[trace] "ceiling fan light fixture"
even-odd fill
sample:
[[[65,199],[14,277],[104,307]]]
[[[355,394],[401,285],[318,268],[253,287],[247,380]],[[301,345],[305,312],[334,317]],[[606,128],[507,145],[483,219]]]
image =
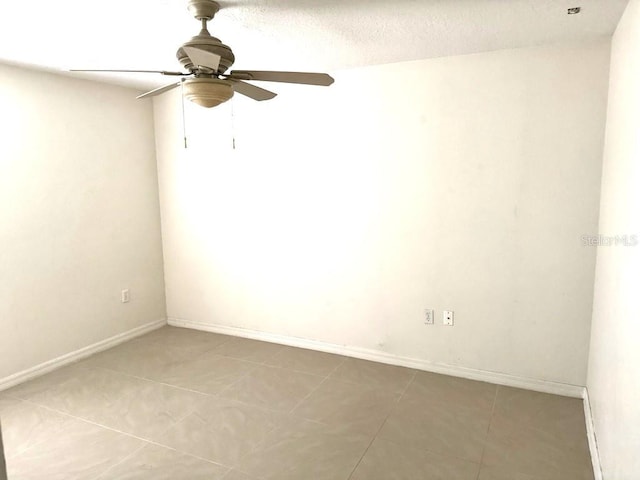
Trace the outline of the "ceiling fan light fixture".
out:
[[[210,108],[217,106],[227,101],[233,97],[234,91],[231,82],[214,78],[192,78],[184,81],[184,96],[190,101],[203,107]]]
[[[176,55],[184,70],[180,72],[159,70],[71,70],[81,72],[154,73],[182,78],[180,82],[176,82],[156,88],[140,95],[136,98],[145,98],[158,95],[182,85],[183,94],[189,101],[206,108],[215,107],[231,99],[235,92],[257,101],[269,100],[275,97],[275,93],[247,82],[252,80],[322,86],[330,86],[335,80],[327,73],[241,70],[225,73],[235,63],[235,57],[231,49],[209,33],[207,25],[221,7],[215,0],[188,0],[188,8],[192,15],[201,22],[201,32],[178,48]]]

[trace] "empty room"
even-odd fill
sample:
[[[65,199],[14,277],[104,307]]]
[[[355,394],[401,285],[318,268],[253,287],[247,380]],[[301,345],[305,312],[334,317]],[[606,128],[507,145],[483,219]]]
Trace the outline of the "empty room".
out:
[[[0,3],[0,480],[157,480],[640,480],[640,299],[640,169],[640,0],[231,0],[57,0]]]

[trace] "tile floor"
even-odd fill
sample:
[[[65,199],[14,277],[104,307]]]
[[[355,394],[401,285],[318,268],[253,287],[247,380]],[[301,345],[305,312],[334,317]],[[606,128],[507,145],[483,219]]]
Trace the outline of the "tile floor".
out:
[[[0,410],[10,480],[203,479],[224,480],[593,480],[581,401],[267,343],[178,328],[166,327],[1,393]]]

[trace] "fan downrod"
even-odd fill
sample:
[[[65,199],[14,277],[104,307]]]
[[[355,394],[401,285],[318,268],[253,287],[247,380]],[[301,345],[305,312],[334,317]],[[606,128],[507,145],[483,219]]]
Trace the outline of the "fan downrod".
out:
[[[231,49],[217,38],[212,36],[207,29],[207,24],[221,8],[219,4],[212,0],[189,0],[187,7],[189,11],[195,18],[201,22],[201,29],[198,35],[193,37],[182,45],[176,53],[176,57],[183,67],[193,73],[197,71],[198,75],[205,74],[209,74],[209,72],[198,71],[197,66],[193,64],[190,58],[182,48],[186,46],[194,47],[211,53],[220,56],[220,63],[217,71],[210,73],[217,74],[222,74],[230,68],[235,62],[235,57]]]

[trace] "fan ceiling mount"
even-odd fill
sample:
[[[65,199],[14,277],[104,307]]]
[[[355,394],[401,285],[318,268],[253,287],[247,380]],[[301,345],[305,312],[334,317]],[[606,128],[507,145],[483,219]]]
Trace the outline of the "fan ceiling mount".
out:
[[[200,32],[182,45],[177,51],[176,56],[181,65],[188,72],[136,70],[97,70],[75,69],[70,71],[83,72],[108,72],[153,73],[171,76],[182,77],[180,81],[153,90],[136,97],[144,98],[160,94],[183,84],[184,95],[187,99],[204,107],[213,107],[230,99],[237,92],[258,101],[268,100],[275,97],[274,93],[246,82],[252,80],[324,86],[328,86],[335,82],[333,78],[325,73],[289,72],[238,70],[227,73],[236,60],[231,48],[209,33],[207,23],[212,20],[221,7],[218,3],[212,0],[189,0],[187,7],[190,13],[202,23]]]

